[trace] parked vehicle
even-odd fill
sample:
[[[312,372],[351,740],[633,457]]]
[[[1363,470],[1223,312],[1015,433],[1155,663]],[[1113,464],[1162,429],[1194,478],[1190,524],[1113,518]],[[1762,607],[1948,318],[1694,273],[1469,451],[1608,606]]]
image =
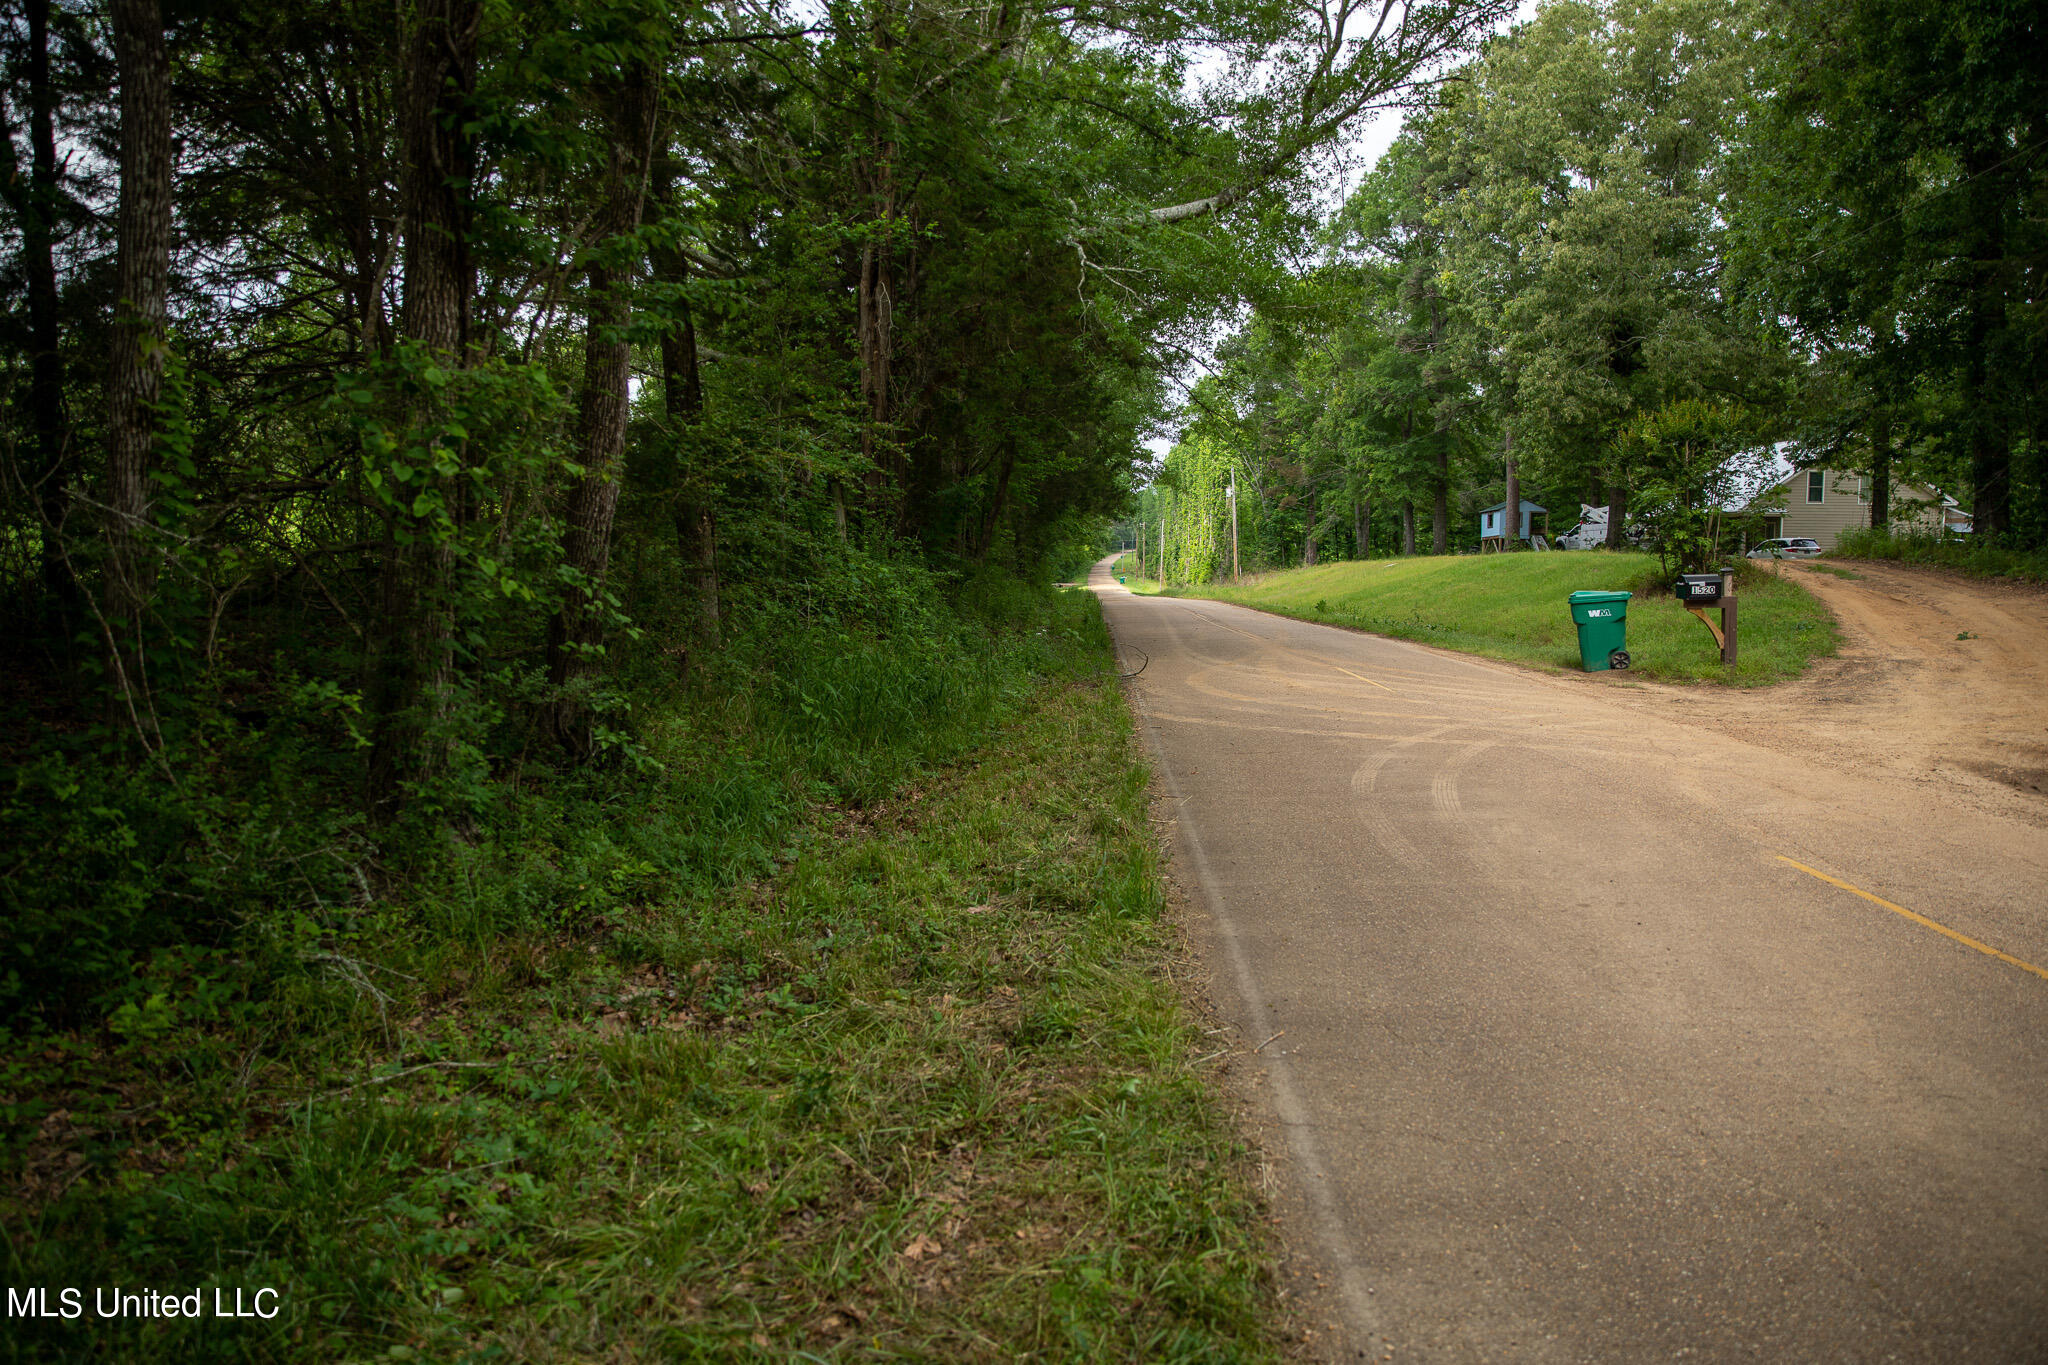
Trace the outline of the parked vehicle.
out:
[[[1605,545],[1607,536],[1608,512],[1607,507],[1581,504],[1580,520],[1572,529],[1555,538],[1552,543],[1554,548],[1564,550],[1592,549]],[[1643,533],[1639,526],[1628,522],[1624,527],[1624,537],[1628,544],[1639,544],[1643,538]]]
[[[1763,541],[1748,551],[1747,557],[1770,559],[1815,557],[1823,551],[1817,540],[1801,537],[1779,537]]]

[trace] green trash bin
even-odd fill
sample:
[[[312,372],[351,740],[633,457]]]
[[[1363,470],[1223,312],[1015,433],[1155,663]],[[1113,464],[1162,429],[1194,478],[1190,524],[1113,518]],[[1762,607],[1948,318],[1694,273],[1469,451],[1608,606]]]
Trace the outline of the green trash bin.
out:
[[[1626,670],[1630,662],[1625,646],[1627,604],[1633,594],[1625,591],[1578,591],[1570,594],[1568,600],[1573,621],[1577,628],[1582,665],[1586,671]]]

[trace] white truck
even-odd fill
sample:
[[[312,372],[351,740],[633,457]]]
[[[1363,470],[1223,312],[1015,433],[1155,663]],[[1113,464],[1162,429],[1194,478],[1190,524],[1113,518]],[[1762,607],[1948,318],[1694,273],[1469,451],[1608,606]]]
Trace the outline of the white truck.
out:
[[[1556,549],[1572,550],[1596,548],[1606,543],[1608,523],[1608,509],[1604,506],[1596,506],[1582,503],[1580,519],[1572,529],[1557,537],[1553,543]],[[1624,525],[1624,535],[1629,544],[1641,540],[1641,531],[1633,525]]]

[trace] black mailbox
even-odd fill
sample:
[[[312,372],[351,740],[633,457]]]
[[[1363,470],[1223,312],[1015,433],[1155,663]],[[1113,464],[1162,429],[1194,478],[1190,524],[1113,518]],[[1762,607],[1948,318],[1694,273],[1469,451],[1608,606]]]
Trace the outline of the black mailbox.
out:
[[[1718,574],[1687,574],[1680,577],[1674,585],[1676,599],[1688,604],[1716,604],[1722,600],[1722,576]]]

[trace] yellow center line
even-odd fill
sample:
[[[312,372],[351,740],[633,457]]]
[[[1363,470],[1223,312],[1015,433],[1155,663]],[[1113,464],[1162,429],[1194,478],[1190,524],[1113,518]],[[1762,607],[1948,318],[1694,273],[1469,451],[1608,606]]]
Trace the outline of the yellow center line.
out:
[[[1395,689],[1358,674],[1341,666],[1333,664],[1327,665],[1360,681],[1393,693]]]
[[[1973,949],[2048,980],[2048,970],[2013,956],[1917,913],[1783,855],[1776,855],[1779,860],[1813,877],[1856,895],[1925,927],[1929,928]]]

